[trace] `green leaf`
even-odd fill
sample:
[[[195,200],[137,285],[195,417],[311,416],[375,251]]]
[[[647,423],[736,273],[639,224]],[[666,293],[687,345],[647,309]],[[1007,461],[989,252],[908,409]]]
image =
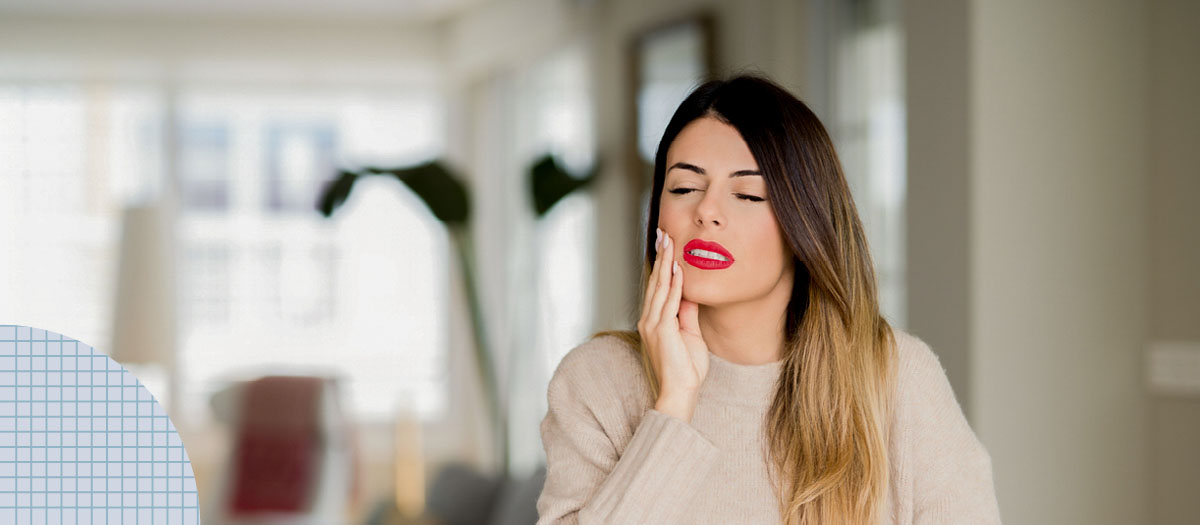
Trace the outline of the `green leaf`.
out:
[[[358,175],[352,172],[341,170],[338,174],[337,178],[327,184],[323,190],[318,200],[318,210],[326,217],[330,217],[335,209],[341,206],[349,196],[352,188],[358,177]]]
[[[545,215],[553,206],[570,193],[591,183],[598,171],[598,166],[594,166],[584,177],[575,177],[570,174],[558,164],[552,155],[547,154],[536,161],[530,169],[530,183],[535,211],[539,218]]]
[[[357,173],[344,170],[340,171],[337,178],[327,185],[318,199],[318,208],[324,216],[328,217],[348,199],[355,181],[361,176],[376,175],[392,176],[403,183],[421,199],[438,220],[448,225],[465,225],[470,215],[470,208],[468,191],[455,175],[439,162],[433,161],[427,163],[406,167],[390,168],[368,167]]]

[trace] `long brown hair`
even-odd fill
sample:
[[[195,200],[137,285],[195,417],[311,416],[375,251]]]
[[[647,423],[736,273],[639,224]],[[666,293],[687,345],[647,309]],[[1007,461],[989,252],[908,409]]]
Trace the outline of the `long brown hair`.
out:
[[[739,130],[764,176],[770,203],[796,261],[793,290],[786,314],[784,360],[772,403],[764,422],[771,477],[778,493],[781,516],[787,524],[875,523],[885,515],[884,503],[889,489],[888,432],[896,341],[890,325],[879,312],[875,275],[864,231],[833,145],[822,123],[805,104],[765,77],[742,75],[726,80],[713,80],[700,85],[679,106],[668,125],[656,152],[652,193],[648,213],[642,282],[647,282],[656,253],[652,243],[664,181],[667,149],[686,125],[701,117],[715,117]],[[593,336],[616,335],[638,350],[653,397],[659,395],[654,372],[637,330],[599,332]]]

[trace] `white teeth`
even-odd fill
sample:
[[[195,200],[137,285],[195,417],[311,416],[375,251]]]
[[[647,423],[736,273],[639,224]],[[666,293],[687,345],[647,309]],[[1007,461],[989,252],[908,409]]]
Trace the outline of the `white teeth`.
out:
[[[693,255],[700,257],[712,259],[723,261],[728,261],[729,259],[722,255],[715,252],[704,250],[698,249],[694,249],[687,252]]]

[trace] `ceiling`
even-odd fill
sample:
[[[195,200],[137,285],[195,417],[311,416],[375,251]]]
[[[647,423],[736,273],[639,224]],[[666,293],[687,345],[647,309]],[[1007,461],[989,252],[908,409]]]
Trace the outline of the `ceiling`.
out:
[[[379,20],[379,19],[425,21],[448,17],[464,9],[491,1],[487,0],[210,0],[0,0],[0,16],[11,14],[118,17],[131,16],[163,16],[307,18],[325,18]]]

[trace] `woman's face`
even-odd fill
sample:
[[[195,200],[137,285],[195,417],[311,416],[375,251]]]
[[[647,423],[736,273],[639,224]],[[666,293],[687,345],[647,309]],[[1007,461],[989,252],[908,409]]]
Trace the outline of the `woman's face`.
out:
[[[684,273],[682,299],[704,305],[713,306],[756,300],[775,292],[790,298],[792,281],[793,257],[785,242],[767,195],[765,181],[747,144],[735,128],[712,117],[702,117],[687,125],[668,148],[664,184],[660,202],[658,226],[672,238],[674,255]],[[705,248],[708,252],[726,250],[732,257],[730,263],[710,253],[697,253],[688,244],[694,240],[719,244]]]

